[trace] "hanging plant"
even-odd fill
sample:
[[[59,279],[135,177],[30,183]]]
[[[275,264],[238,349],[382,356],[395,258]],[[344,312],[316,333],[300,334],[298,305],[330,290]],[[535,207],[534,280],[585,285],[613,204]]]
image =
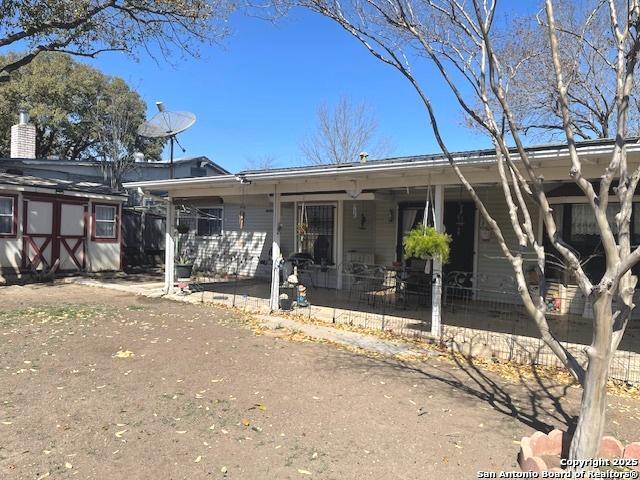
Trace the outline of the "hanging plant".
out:
[[[302,222],[297,225],[297,235],[301,238],[305,237],[308,232],[308,226],[307,224]]]
[[[409,232],[403,239],[403,243],[405,255],[409,257],[424,259],[436,258],[445,263],[449,261],[451,236],[437,231],[434,227],[431,227],[420,224]]]

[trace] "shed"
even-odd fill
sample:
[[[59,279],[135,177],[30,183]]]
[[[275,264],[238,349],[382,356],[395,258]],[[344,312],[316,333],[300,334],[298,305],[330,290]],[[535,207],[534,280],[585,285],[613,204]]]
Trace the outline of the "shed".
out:
[[[58,272],[96,272],[121,270],[122,242],[121,226],[122,206],[127,199],[126,195],[97,183],[43,178],[4,171],[0,176],[0,266],[3,276],[20,275],[26,272],[54,270]]]

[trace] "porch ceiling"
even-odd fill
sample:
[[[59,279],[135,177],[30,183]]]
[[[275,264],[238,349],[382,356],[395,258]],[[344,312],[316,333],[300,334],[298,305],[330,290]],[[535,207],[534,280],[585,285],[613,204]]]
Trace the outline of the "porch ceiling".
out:
[[[246,172],[240,174],[155,181],[125,183],[124,187],[130,189],[140,189],[146,192],[165,191],[172,197],[196,197],[238,195],[262,195],[272,193],[277,184],[279,193],[308,193],[312,192],[373,190],[424,186],[428,184],[437,185],[459,185],[458,180],[444,157],[412,157],[412,161],[384,160],[365,163]],[[567,148],[561,146],[530,151],[529,156],[537,171],[546,181],[557,180],[569,180],[570,161]],[[457,155],[455,159],[472,184],[495,184],[498,175],[495,155],[488,155],[486,151],[476,154],[467,153]],[[586,177],[599,178],[614,147],[611,143],[590,143],[578,148],[583,165],[583,173]],[[631,168],[640,163],[640,145],[634,143],[627,145],[627,157]]]

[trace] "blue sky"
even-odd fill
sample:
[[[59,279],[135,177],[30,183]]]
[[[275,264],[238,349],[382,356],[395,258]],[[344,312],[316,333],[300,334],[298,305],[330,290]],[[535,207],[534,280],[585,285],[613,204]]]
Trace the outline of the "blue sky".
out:
[[[120,76],[140,93],[149,106],[149,115],[155,114],[155,100],[163,100],[168,110],[185,110],[194,112],[198,119],[194,127],[178,137],[189,155],[206,155],[233,172],[245,168],[249,159],[265,156],[273,157],[279,167],[304,163],[299,146],[301,139],[314,127],[316,108],[323,102],[333,104],[342,96],[369,103],[378,118],[380,134],[391,139],[394,156],[438,152],[423,108],[408,82],[395,70],[372,57],[363,47],[331,21],[308,12],[297,11],[275,24],[238,14],[231,19],[232,34],[221,47],[204,46],[199,59],[172,57],[171,64],[141,55],[138,61],[117,53],[104,54],[90,63],[109,74]],[[436,108],[442,115],[443,134],[451,147],[458,150],[483,147],[487,141],[461,126],[461,117],[444,87],[438,81],[430,90]]]

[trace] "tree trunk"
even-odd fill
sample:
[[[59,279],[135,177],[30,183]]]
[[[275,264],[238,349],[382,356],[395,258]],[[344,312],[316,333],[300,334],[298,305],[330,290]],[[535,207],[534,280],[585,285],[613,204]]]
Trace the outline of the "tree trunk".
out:
[[[569,453],[569,458],[573,460],[597,458],[599,447],[604,431],[606,411],[607,385],[609,367],[611,356],[612,297],[607,293],[600,296],[593,304],[594,318],[594,328],[593,341],[587,352],[589,362],[584,381],[582,399],[577,426],[574,434]]]

